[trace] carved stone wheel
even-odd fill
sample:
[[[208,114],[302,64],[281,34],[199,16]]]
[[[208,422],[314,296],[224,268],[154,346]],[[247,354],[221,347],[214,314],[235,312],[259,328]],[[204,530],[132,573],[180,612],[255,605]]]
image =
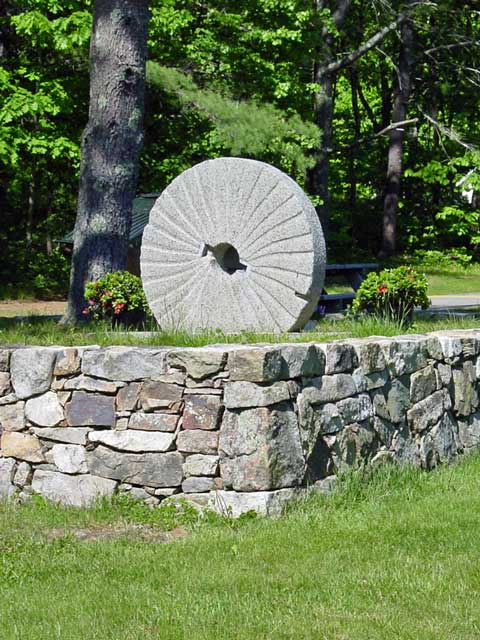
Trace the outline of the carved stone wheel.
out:
[[[163,192],[151,210],[149,222],[144,231],[141,253],[141,273],[147,300],[161,328],[192,331],[215,328],[230,333],[239,331],[282,332],[299,329],[309,320],[317,304],[324,280],[326,256],[323,234],[316,212],[302,189],[288,176],[270,165],[254,160],[235,158],[221,158],[203,162],[182,173]]]

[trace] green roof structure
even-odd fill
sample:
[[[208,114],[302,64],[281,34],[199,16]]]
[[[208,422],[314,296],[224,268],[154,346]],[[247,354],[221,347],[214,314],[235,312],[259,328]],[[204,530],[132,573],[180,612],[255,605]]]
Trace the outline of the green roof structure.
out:
[[[138,241],[141,239],[145,226],[148,224],[150,212],[156,200],[160,195],[160,193],[148,193],[137,196],[133,201],[132,220],[129,238],[130,243]],[[60,243],[65,244],[73,244],[73,230],[60,239]]]

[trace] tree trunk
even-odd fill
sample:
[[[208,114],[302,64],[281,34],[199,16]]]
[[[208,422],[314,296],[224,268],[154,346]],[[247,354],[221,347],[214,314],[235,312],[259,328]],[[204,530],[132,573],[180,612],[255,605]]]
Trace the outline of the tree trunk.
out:
[[[396,251],[397,229],[397,215],[403,167],[403,152],[404,130],[401,126],[391,130],[388,153],[387,174],[382,226],[382,242],[379,257],[384,258],[394,255]],[[402,24],[401,33],[401,41],[392,117],[392,122],[400,122],[406,119],[407,110],[411,87],[411,76],[413,64],[413,48],[414,38],[413,21],[409,18]]]
[[[335,72],[326,71],[328,65],[334,61],[334,38],[325,26],[319,36],[321,44],[317,49],[317,59],[314,63],[313,81],[319,86],[314,101],[314,121],[320,129],[322,133],[315,164],[309,172],[308,179],[309,190],[312,195],[319,196],[322,200],[322,204],[317,209],[325,234],[328,235],[329,222],[331,205],[331,197],[329,187],[329,158],[332,146],[333,130],[333,91]],[[332,13],[332,20],[338,30],[342,27],[351,5],[351,0],[338,0]],[[316,0],[317,11],[324,10],[329,5],[325,0]]]
[[[68,307],[62,322],[74,322],[80,319],[84,305],[83,294],[86,282],[98,279],[108,272],[126,268],[132,206],[137,180],[139,155],[143,141],[143,128],[145,69],[147,50],[148,0],[94,0],[93,28],[90,49],[90,94],[89,117],[82,140],[79,194],[74,238]]]

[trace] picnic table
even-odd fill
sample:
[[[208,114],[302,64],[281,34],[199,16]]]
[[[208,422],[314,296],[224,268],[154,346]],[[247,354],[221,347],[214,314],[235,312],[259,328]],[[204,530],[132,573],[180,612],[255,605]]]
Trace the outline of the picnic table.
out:
[[[368,273],[379,268],[378,263],[353,263],[349,264],[326,264],[326,277],[341,275],[352,288],[352,292],[336,293],[328,293],[325,286],[320,297],[317,311],[320,315],[344,309],[353,300],[358,289]]]

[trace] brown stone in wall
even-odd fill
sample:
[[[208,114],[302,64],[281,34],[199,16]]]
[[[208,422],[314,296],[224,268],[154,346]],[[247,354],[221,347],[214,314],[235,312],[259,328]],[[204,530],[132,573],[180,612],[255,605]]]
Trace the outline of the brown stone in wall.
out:
[[[185,402],[185,407],[183,415],[183,429],[194,429],[215,430],[218,426],[221,409],[221,399],[217,396],[209,396],[195,395],[187,398]]]
[[[66,418],[69,426],[104,426],[113,427],[115,423],[115,418],[114,397],[79,391],[73,392],[71,401],[66,404]]]
[[[160,409],[176,411],[180,410],[183,393],[183,387],[177,385],[159,381],[145,382],[140,395],[140,403],[144,411]]]

